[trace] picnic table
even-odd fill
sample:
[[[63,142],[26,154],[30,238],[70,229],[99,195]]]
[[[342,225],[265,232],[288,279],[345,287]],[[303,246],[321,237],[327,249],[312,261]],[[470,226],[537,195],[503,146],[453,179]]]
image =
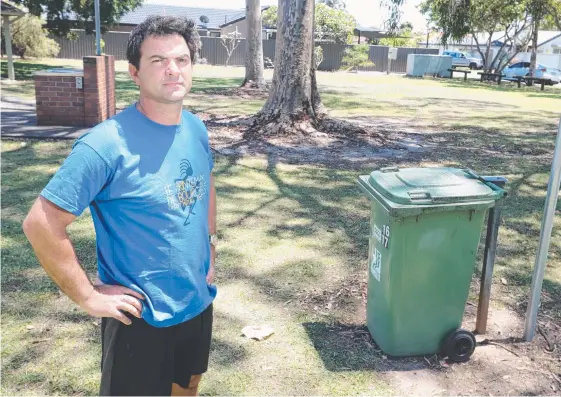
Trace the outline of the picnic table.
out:
[[[485,77],[488,81],[489,80],[493,79],[498,78],[497,82],[500,86],[502,77],[505,77],[505,75],[500,73],[489,73],[479,72],[476,74],[481,75],[481,80],[479,81],[483,82]]]
[[[545,84],[550,84],[553,82],[549,79],[541,78],[525,76],[523,79],[527,84],[529,86],[533,85],[534,82],[537,82],[541,84],[541,86],[540,90],[544,92],[544,88]],[[520,82],[518,86],[520,87]]]
[[[471,70],[466,71],[464,70],[460,70],[453,68],[449,69],[446,70],[450,72],[451,72],[450,78],[453,78],[453,74],[456,72],[457,73],[464,73],[464,81],[467,81],[467,75],[471,73]]]

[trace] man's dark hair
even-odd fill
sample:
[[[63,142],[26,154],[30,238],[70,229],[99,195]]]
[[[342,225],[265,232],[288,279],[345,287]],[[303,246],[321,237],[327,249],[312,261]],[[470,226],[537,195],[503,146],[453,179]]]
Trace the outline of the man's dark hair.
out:
[[[194,21],[183,17],[165,16],[160,16],[152,15],[132,30],[128,40],[127,51],[127,58],[129,63],[133,65],[138,69],[140,63],[141,53],[140,49],[143,42],[148,36],[163,36],[177,34],[183,37],[185,40],[190,52],[191,62],[195,64],[197,53],[200,47],[200,39]]]

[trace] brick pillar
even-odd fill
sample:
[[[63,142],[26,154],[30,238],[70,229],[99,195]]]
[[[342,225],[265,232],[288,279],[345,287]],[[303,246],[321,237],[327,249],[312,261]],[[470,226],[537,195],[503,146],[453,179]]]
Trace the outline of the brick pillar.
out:
[[[115,59],[113,55],[105,55],[105,73],[107,85],[107,109],[108,117],[113,117],[116,113],[115,90]]]
[[[84,98],[83,93],[77,82],[82,79],[82,75],[81,71],[77,71],[67,73],[45,72],[37,72],[34,77],[35,84],[37,125],[84,126]]]
[[[84,114],[84,118],[86,125],[93,126],[107,119],[115,114],[115,100],[114,57],[110,55],[108,56],[88,56],[83,58],[84,70],[84,97],[85,101]]]

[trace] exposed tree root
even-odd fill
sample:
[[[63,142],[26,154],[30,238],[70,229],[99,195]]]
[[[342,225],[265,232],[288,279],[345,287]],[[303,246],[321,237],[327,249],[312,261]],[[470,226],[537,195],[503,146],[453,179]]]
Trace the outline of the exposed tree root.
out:
[[[365,135],[369,132],[362,126],[349,121],[328,117],[325,115],[313,118],[306,114],[272,116],[261,113],[256,115],[252,118],[244,120],[244,124],[248,126],[248,131],[244,134],[245,138],[276,136],[282,135],[311,136],[321,134],[340,136],[350,136]],[[376,134],[382,139],[382,135]]]
[[[269,88],[268,86],[264,81],[262,82],[255,81],[246,79],[241,85],[240,88],[250,89],[267,90],[267,92]]]

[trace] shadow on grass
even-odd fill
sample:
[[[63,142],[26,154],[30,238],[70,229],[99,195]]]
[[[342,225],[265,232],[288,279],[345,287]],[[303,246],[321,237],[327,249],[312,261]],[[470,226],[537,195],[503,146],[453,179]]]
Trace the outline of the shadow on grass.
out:
[[[24,62],[15,60],[14,63],[15,80],[33,80],[34,73],[44,70],[55,68],[52,64],[43,63],[39,60],[35,61],[24,61]],[[7,61],[2,60],[0,64],[1,71],[1,75],[3,78],[7,78]],[[62,65],[56,67],[58,68],[65,67]]]
[[[423,369],[428,367],[423,357],[384,358],[380,349],[372,338],[366,326],[359,325],[331,324],[318,322],[303,323],[304,329],[319,355],[326,369],[333,372],[352,371],[375,371],[379,372],[400,371],[411,371]]]
[[[238,78],[223,78],[201,77],[193,77],[192,88],[190,92],[194,94],[220,94],[220,90],[239,87],[244,79]],[[120,103],[124,102],[128,104],[132,103],[138,99],[139,91],[138,87],[129,76],[128,73],[118,72],[116,75],[116,82],[115,89],[116,101]],[[223,97],[228,98],[228,96]]]
[[[531,86],[527,86],[523,84],[518,88],[517,83],[506,80],[502,80],[500,85],[494,82],[482,82],[478,80],[470,79],[466,82],[453,79],[454,80],[446,79],[432,79],[441,82],[445,87],[460,88],[468,88],[475,89],[498,92],[515,92],[529,97],[533,97],[537,96],[546,98],[557,99],[561,99],[561,91],[558,87],[550,86],[546,86],[544,91],[540,91],[540,85]]]
[[[333,247],[347,271],[342,280],[336,281],[312,298],[320,305],[344,286],[354,282],[356,275],[365,273],[369,231],[369,204],[362,196],[355,183],[356,176],[370,172],[371,166],[357,165],[356,171],[323,164],[319,168],[304,166],[292,171],[280,170],[281,158],[269,152],[266,167],[252,169],[240,163],[237,157],[218,157],[216,171],[217,185],[234,175],[246,175],[249,170],[265,174],[275,187],[275,194],[268,196],[259,194],[254,207],[241,213],[226,227],[235,228],[243,226],[274,205],[282,198],[287,198],[294,204],[286,210],[289,217],[302,218],[306,221],[303,225],[291,226],[271,218],[265,221],[264,233],[272,239],[297,240],[301,237],[311,237],[319,230],[335,230],[344,237],[333,241]],[[442,165],[456,164],[469,167],[483,174],[521,173],[523,177],[509,185],[510,196],[504,211],[505,222],[503,227],[535,238],[537,231],[531,224],[522,224],[520,219],[540,214],[543,208],[543,199],[523,196],[519,188],[525,184],[544,191],[544,185],[531,181],[534,175],[549,172],[550,160],[546,157],[522,156],[521,151],[529,145],[546,153],[552,148],[554,135],[550,133],[529,133],[524,144],[504,130],[482,130],[482,134],[471,136],[460,132],[438,133],[430,137],[443,145],[455,145],[455,149],[430,151],[415,158],[389,158],[378,162],[375,166],[390,165],[405,166],[424,161],[436,161]],[[50,177],[51,173],[40,171],[41,166],[60,164],[67,152],[42,154],[38,142],[33,142],[24,147],[3,153],[3,210],[2,235],[16,242],[2,250],[2,287],[11,293],[10,300],[17,299],[16,291],[30,293],[39,286],[55,293],[56,287],[46,278],[39,284],[29,283],[24,271],[38,266],[30,247],[26,244],[18,221],[11,218],[10,211],[20,216],[28,210],[33,200]],[[425,366],[422,359],[400,359],[399,363],[381,358],[379,351],[356,316],[353,323],[340,324],[341,315],[336,314],[331,318],[336,324],[308,321],[304,323],[307,334],[328,370],[336,372],[353,370],[388,371],[414,370]],[[268,299],[279,304],[301,298],[300,293],[310,286],[324,270],[322,263],[313,259],[289,261],[271,271],[256,275],[249,272],[242,266],[244,254],[233,249],[219,251],[225,267],[217,277],[224,281],[243,281],[262,292]],[[506,277],[518,280],[514,287],[528,288],[530,281],[527,268],[518,269],[509,266],[509,261],[522,255],[524,247],[516,247],[516,242],[511,242],[504,256]],[[246,358],[243,348],[223,340],[218,342],[213,351],[218,365],[232,365]],[[74,238],[81,261],[86,264],[88,272],[95,272],[95,243],[93,232],[90,237]],[[237,194],[244,196],[260,193],[260,186],[244,187],[229,185],[218,189],[219,200],[233,200]],[[560,292],[558,282],[547,278],[543,290],[553,296]],[[482,152],[482,148],[489,148],[489,142],[501,142],[507,149],[491,148],[497,156]],[[343,311],[354,313],[360,304],[356,300],[342,303]],[[65,315],[60,320],[66,322],[89,321],[81,315]],[[310,248],[321,252],[324,243],[312,243]],[[288,306],[287,310],[301,315],[301,308]],[[40,306],[29,312],[29,319],[37,315]],[[306,164],[317,166],[312,160]],[[366,140],[357,145],[368,145]],[[380,148],[372,146],[372,152]]]

